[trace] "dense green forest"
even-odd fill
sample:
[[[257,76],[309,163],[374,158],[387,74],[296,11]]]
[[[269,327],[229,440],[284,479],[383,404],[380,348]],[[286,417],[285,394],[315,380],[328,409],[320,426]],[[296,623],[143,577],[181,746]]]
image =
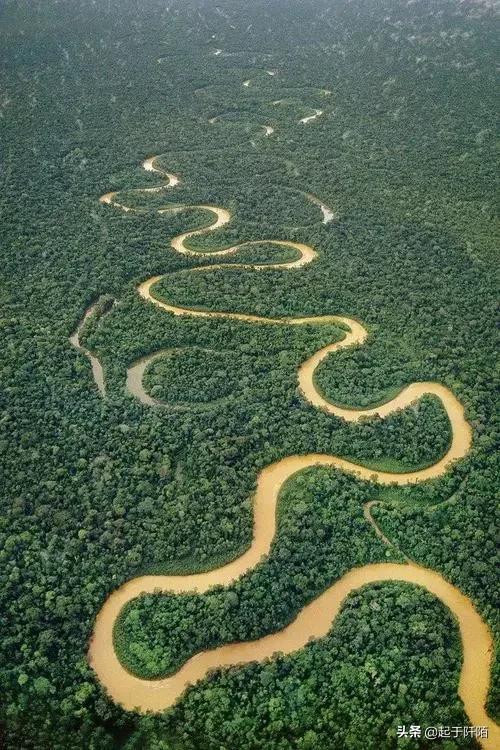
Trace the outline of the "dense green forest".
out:
[[[0,483],[0,747],[10,750],[258,750],[366,750],[478,748],[475,740],[408,740],[395,737],[398,724],[464,725],[468,720],[457,692],[461,655],[457,623],[440,601],[415,586],[399,583],[372,584],[350,595],[328,636],[287,657],[216,672],[187,691],[172,711],[150,717],[123,710],[109,699],[86,660],[95,618],[111,591],[141,573],[180,573],[213,568],[240,555],[252,537],[252,497],[258,472],[269,463],[293,454],[324,451],[376,469],[402,471],[431,465],[446,452],[451,426],[440,401],[431,396],[387,418],[349,423],[312,407],[297,389],[297,368],[308,356],[344,334],[336,325],[252,325],[228,319],[174,317],[141,300],[135,287],[145,278],[164,273],[156,294],[179,305],[269,316],[344,315],[362,321],[370,334],[365,346],[336,352],[321,364],[315,375],[318,390],[336,404],[365,407],[385,401],[413,381],[440,381],[463,402],[473,433],[472,451],[441,478],[418,486],[384,489],[334,470],[312,468],[291,479],[280,497],[278,530],[269,557],[233,585],[200,595],[149,595],[130,602],[116,626],[114,644],[130,672],[147,677],[169,674],[200,649],[275,632],[352,566],[407,557],[439,572],[468,596],[498,638],[496,490],[498,486],[497,356],[498,234],[494,206],[494,67],[497,3],[479,0],[378,0],[254,0],[121,1],[6,0],[0,7],[1,270]],[[220,269],[189,273],[201,259],[173,253],[168,242],[181,232],[206,225],[210,214],[196,207],[158,215],[158,206],[224,205],[234,217],[223,229],[190,240],[191,248],[206,251],[256,239],[223,264],[293,260],[295,251],[264,242],[279,239],[308,243],[319,253],[315,262],[297,271]],[[83,328],[81,340],[103,363],[107,396],[99,396],[87,358],[68,342],[86,308],[103,296],[102,308]],[[162,405],[147,408],[125,389],[127,368],[139,357],[159,352],[145,373],[144,386]],[[168,195],[132,192],[162,182],[139,165],[152,154],[161,154],[158,164],[182,179]],[[500,717],[500,659],[495,658],[488,713]],[[393,546],[384,545],[362,513],[369,500],[381,500],[371,512]],[[109,190],[140,211],[126,213],[98,203]],[[318,196],[336,215],[328,224],[309,195]],[[203,256],[205,266],[222,260]]]

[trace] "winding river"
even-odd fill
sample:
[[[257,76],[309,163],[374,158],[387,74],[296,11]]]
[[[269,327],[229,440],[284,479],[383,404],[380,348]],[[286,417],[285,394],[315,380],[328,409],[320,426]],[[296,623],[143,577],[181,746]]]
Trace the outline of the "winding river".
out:
[[[202,652],[192,657],[173,675],[164,679],[146,680],[133,676],[119,662],[113,647],[113,628],[123,606],[144,592],[205,592],[215,585],[229,585],[255,567],[269,552],[276,533],[276,509],[280,491],[287,480],[307,467],[324,466],[348,472],[362,479],[384,485],[403,485],[442,476],[452,463],[464,457],[470,450],[472,435],[461,404],[448,388],[436,382],[412,383],[389,402],[371,409],[348,409],[337,406],[320,395],[314,384],[314,372],[324,358],[345,347],[364,344],[368,334],[361,323],[346,317],[332,316],[276,318],[226,311],[205,311],[177,306],[155,297],[154,286],[163,276],[154,276],[138,285],[138,292],[145,300],[174,315],[229,318],[255,324],[338,324],[346,331],[343,339],[322,348],[299,366],[298,383],[303,397],[313,406],[351,422],[373,415],[383,417],[414,402],[425,394],[432,394],[440,399],[451,423],[452,441],[446,454],[433,465],[422,470],[399,473],[376,471],[334,455],[320,454],[292,455],[265,467],[259,474],[253,502],[253,537],[251,545],[240,557],[217,569],[193,575],[146,575],[129,580],[110,595],[97,616],[88,652],[90,664],[111,698],[128,710],[160,712],[173,705],[188,686],[203,678],[211,669],[263,660],[278,652],[289,654],[305,646],[310,639],[324,636],[329,630],[346,597],[355,590],[367,584],[384,581],[401,581],[421,586],[439,598],[453,613],[459,625],[463,655],[458,691],[471,724],[488,727],[489,737],[480,741],[485,750],[499,750],[500,730],[487,714],[485,708],[489,685],[493,643],[491,633],[472,602],[437,572],[413,563],[378,563],[352,569],[301,610],[293,622],[282,630],[255,641],[228,644]],[[200,272],[222,268],[267,269],[297,269],[313,261],[317,254],[313,247],[297,242],[265,241],[297,249],[298,259],[289,262],[268,264],[203,265],[188,271]],[[230,221],[230,213],[223,208],[203,205],[215,218],[204,228],[182,233],[170,242],[175,252],[200,255],[185,244],[191,238],[214,230]],[[159,353],[154,353],[129,368],[128,383],[134,380],[143,393],[142,378],[146,365]],[[145,169],[156,172],[167,181],[167,185],[147,190],[158,190],[176,186],[178,178],[154,166],[156,161],[152,158],[143,163]],[[384,544],[391,544],[372,519],[369,502],[364,509],[366,518]],[[126,211],[131,209],[114,200],[117,193],[109,193],[100,200]],[[231,255],[250,242],[209,253],[212,255]],[[144,403],[156,405],[153,399]]]
[[[333,210],[322,202],[318,197],[311,193],[305,193],[306,197],[313,203],[319,207],[323,215],[323,219],[322,223],[327,224],[331,222],[335,218],[335,214]]]
[[[315,109],[314,114],[302,118],[299,122],[303,124],[306,124],[311,121],[320,117],[323,113],[324,112],[320,109]]]
[[[87,308],[75,331],[70,335],[69,340],[72,345],[89,359],[92,369],[93,377],[101,396],[105,397],[105,382],[103,368],[99,359],[92,352],[82,345],[80,338],[83,329],[87,321],[96,314],[100,301],[99,300]]]

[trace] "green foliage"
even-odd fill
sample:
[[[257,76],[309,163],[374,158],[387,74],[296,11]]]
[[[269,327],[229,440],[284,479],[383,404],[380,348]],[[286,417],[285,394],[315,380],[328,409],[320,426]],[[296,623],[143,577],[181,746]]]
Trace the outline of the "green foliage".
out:
[[[251,382],[245,360],[242,367],[232,361],[230,352],[220,352],[196,349],[169,352],[162,357],[152,361],[147,370],[144,381],[146,387],[153,397],[166,403],[208,403],[220,400],[237,390],[248,386]]]
[[[115,642],[121,659],[128,669],[142,677],[153,678],[175,671],[190,655],[223,642],[254,639],[285,626],[303,606],[353,566],[387,559],[386,550],[377,539],[363,517],[362,504],[373,497],[374,489],[369,483],[360,484],[350,477],[319,468],[305,471],[290,480],[283,489],[278,508],[279,523],[277,536],[268,559],[228,589],[220,587],[201,597],[193,594],[172,597],[159,594],[144,596],[127,604],[115,628]],[[221,536],[232,533],[232,527],[226,521],[219,530]],[[397,560],[397,552],[388,555]]]
[[[425,747],[422,741],[396,742],[396,726],[406,724],[439,725],[444,715],[455,725],[462,725],[466,720],[456,695],[460,648],[456,625],[441,604],[424,591],[403,584],[391,583],[365,587],[349,596],[327,637],[310,644],[299,653],[264,664],[255,664],[215,673],[198,688],[190,690],[169,721],[183,725],[186,750],[212,750],[232,747],[237,737],[245,736],[245,746],[254,750],[268,748],[330,750],[390,750],[396,747]],[[471,742],[462,738],[454,747],[472,747]]]
[[[2,186],[0,458],[0,610],[2,614],[0,744],[9,750],[168,749],[396,748],[395,726],[417,720],[461,724],[466,721],[455,691],[460,660],[455,628],[440,604],[414,588],[389,584],[353,594],[328,637],[291,657],[218,674],[196,687],[165,717],[128,715],[107,698],[85,659],[96,614],[111,591],[140,572],[207,570],[239,555],[251,540],[254,479],[262,467],[289,454],[314,451],[346,455],[367,465],[420,466],[438,459],[450,439],[446,415],[432,398],[387,419],[349,425],[309,407],[296,388],[299,362],[343,335],[335,326],[253,326],[233,321],[175,318],[138,299],[136,284],[154,274],[169,274],[157,289],[173,303],[275,316],[344,314],[361,319],[371,333],[366,346],[329,357],[317,372],[317,384],[333,402],[369,406],[415,380],[440,380],[462,399],[474,432],[473,453],[438,482],[383,493],[372,515],[404,554],[439,571],[471,597],[484,619],[495,628],[497,592],[492,490],[498,478],[495,411],[496,299],[492,137],[495,111],[493,18],[488,3],[310,0],[304,4],[236,0],[121,3],[8,0],[0,11]],[[148,617],[143,599],[130,605],[118,644],[123,658],[135,671],[166,672],[203,645],[270,632],[292,619],[304,604],[352,566],[391,555],[362,518],[362,503],[378,497],[378,488],[332,472],[310,470],[287,487],[281,502],[279,534],[269,560],[229,589],[198,597],[152,597]],[[211,214],[199,209],[155,214],[164,203],[226,206],[235,217],[223,230],[192,241],[199,250],[273,238],[306,242],[318,250],[316,263],[295,271],[186,273],[201,261],[169,250],[172,236],[204,225]],[[172,347],[187,353],[152,366],[145,384],[189,401],[209,399],[220,386],[228,402],[211,411],[144,408],[124,390],[126,369],[136,358]],[[145,213],[124,213],[97,202],[103,193],[152,186],[162,181],[139,167],[144,157],[155,153],[183,181],[169,194],[128,195]],[[67,342],[85,308],[104,295],[102,314],[86,325],[81,339],[102,360],[108,398],[99,398],[87,359]],[[293,251],[262,243],[222,260],[228,263],[291,260]],[[304,193],[317,194],[339,217],[328,225]],[[498,659],[489,711],[498,710]],[[325,113],[307,126],[297,122],[316,107]],[[203,350],[216,351],[224,366],[196,357]],[[228,372],[227,382],[209,380],[216,368]],[[271,137],[262,135],[263,123],[276,128]]]

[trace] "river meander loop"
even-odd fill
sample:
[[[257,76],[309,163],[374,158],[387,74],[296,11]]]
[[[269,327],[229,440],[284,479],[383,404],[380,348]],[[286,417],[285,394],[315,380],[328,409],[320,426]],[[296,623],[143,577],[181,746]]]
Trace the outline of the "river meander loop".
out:
[[[455,616],[459,626],[463,652],[463,660],[458,689],[471,725],[487,726],[490,737],[479,740],[485,750],[497,750],[500,746],[500,729],[487,715],[485,708],[489,687],[493,643],[491,633],[472,602],[437,572],[413,563],[375,563],[352,569],[301,610],[295,619],[284,629],[254,641],[228,644],[196,654],[173,675],[164,679],[144,680],[130,674],[119,662],[113,647],[113,627],[123,607],[142,593],[206,592],[215,585],[229,585],[251,570],[268,554],[276,532],[276,509],[281,488],[296,473],[313,466],[324,466],[348,472],[362,479],[382,485],[405,485],[442,476],[451,465],[469,452],[471,444],[471,429],[465,418],[463,406],[446,386],[433,382],[412,383],[386,404],[370,409],[348,409],[337,406],[320,395],[314,384],[314,371],[325,357],[343,348],[364,343],[368,335],[362,324],[350,318],[337,316],[273,318],[227,311],[205,311],[177,306],[155,297],[154,286],[163,277],[155,276],[139,284],[138,292],[145,300],[174,315],[235,319],[253,324],[277,324],[290,325],[338,323],[347,330],[341,341],[325,346],[300,365],[298,372],[299,388],[304,398],[313,406],[351,422],[366,416],[378,415],[382,418],[428,394],[439,397],[451,423],[452,440],[447,453],[433,465],[421,470],[399,473],[372,470],[335,455],[319,454],[292,455],[265,467],[259,474],[253,504],[253,537],[250,547],[238,558],[214,570],[190,575],[146,575],[129,580],[110,595],[97,615],[88,653],[90,664],[111,698],[128,710],[160,712],[172,706],[188,686],[205,677],[209,670],[267,659],[277,652],[289,654],[305,646],[310,639],[326,636],[347,595],[364,585],[384,581],[401,581],[423,587],[441,600]],[[288,246],[298,250],[299,259],[289,262],[261,265],[257,264],[211,265],[189,269],[194,273],[221,268],[266,269],[298,269],[313,261],[318,256],[314,248],[302,243],[265,239],[266,243]],[[214,215],[213,222],[203,228],[183,233],[172,239],[171,246],[177,253],[203,255],[185,245],[188,239],[214,230],[230,221],[230,213],[224,208],[202,205]],[[176,185],[179,178],[158,168],[153,157],[143,163],[144,168],[166,179],[166,185],[146,190],[159,191]],[[133,210],[115,200],[116,193],[107,193],[100,201],[126,211]],[[242,244],[209,254],[223,256],[237,253]]]

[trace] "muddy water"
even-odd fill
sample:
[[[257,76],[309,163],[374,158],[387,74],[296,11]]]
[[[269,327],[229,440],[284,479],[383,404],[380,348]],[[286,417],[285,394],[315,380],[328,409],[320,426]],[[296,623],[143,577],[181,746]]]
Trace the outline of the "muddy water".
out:
[[[199,255],[200,253],[192,250],[185,246],[185,241],[193,237],[198,236],[217,229],[223,226],[229,222],[231,217],[230,212],[223,208],[209,205],[196,205],[189,208],[196,208],[208,211],[215,215],[215,219],[210,225],[197,230],[188,231],[176,237],[171,241],[171,245],[177,252],[187,255]],[[214,252],[209,254],[216,256],[229,254],[235,251],[235,248],[228,248],[223,250]],[[159,212],[168,212],[172,209],[163,209]]]
[[[127,369],[126,382],[126,390],[146,406],[163,407],[168,406],[169,409],[185,411],[188,410],[192,412],[206,409],[224,403],[226,399],[223,397],[200,403],[190,403],[177,404],[159,400],[154,398],[144,389],[143,380],[146,369],[157,359],[167,356],[182,353],[185,348],[174,348],[164,349],[142,357],[137,360]],[[210,349],[200,348],[200,350],[209,353],[215,351]]]
[[[133,189],[129,192],[142,193],[154,193],[162,191],[169,188],[172,188],[179,184],[179,177],[175,174],[164,171],[154,166],[154,162],[157,157],[153,156],[145,160],[142,164],[145,171],[157,173],[167,180],[166,184],[160,186],[145,188]],[[114,207],[126,212],[134,211],[134,209],[117,202],[115,199],[117,192],[107,192],[98,199],[103,204],[113,205]]]
[[[148,406],[160,406],[162,403],[148,394],[143,387],[143,379],[145,371],[149,365],[158,358],[170,353],[171,350],[166,349],[154,353],[154,354],[145,356],[136,361],[134,364],[127,369],[126,384],[126,389],[142,403]]]
[[[306,197],[312,202],[319,207],[323,215],[322,223],[327,224],[331,222],[335,217],[334,211],[323,203],[321,201],[318,197],[311,193],[306,193]]]
[[[303,118],[298,122],[305,124],[319,117],[324,113],[321,109],[316,109],[314,114]]]
[[[393,399],[378,407],[360,410],[343,408],[329,402],[319,394],[314,385],[314,372],[319,363],[327,356],[341,347],[336,343],[325,347],[316,353],[299,367],[298,377],[300,390],[311,404],[348,421],[356,421],[363,417],[377,416],[384,418],[396,410],[405,408],[427,394],[437,396],[442,402],[450,421],[452,432],[452,440],[448,451],[438,462],[427,468],[414,472],[400,473],[396,475],[376,472],[379,477],[388,476],[398,477],[394,481],[399,484],[440,477],[451,463],[467,455],[470,449],[472,438],[471,429],[465,418],[463,406],[449,389],[441,384],[433,382],[414,383],[406,387]],[[349,318],[342,321],[350,325]]]
[[[281,487],[291,476],[309,467],[320,465],[343,470],[375,483],[401,485],[442,476],[451,463],[465,456],[471,447],[471,429],[465,418],[463,406],[448,388],[438,383],[427,382],[411,384],[390,401],[372,409],[348,409],[331,404],[316,390],[313,373],[323,359],[341,348],[364,343],[368,334],[360,322],[344,317],[334,316],[283,318],[269,318],[248,314],[220,311],[207,312],[173,305],[158,299],[152,293],[152,286],[163,277],[157,275],[139,285],[138,290],[142,297],[159,307],[176,315],[231,318],[251,323],[274,324],[324,324],[341,323],[349,328],[343,340],[323,347],[299,367],[298,378],[300,391],[312,405],[347,421],[355,421],[365,416],[385,416],[414,402],[427,392],[440,398],[450,420],[452,440],[448,453],[434,465],[423,470],[403,473],[377,472],[333,455],[311,454],[290,456],[266,467],[259,473],[254,501],[254,526],[251,546],[240,557],[217,569],[204,573],[181,576],[141,576],[126,583],[109,596],[98,615],[89,649],[89,661],[111,698],[128,709],[143,711],[161,711],[172,705],[189,685],[204,677],[210,669],[262,660],[279,651],[286,654],[304,647],[311,637],[321,637],[329,631],[343,601],[353,591],[366,584],[381,581],[404,581],[421,586],[436,596],[454,613],[459,625],[463,651],[463,661],[458,690],[471,724],[488,726],[489,738],[480,741],[485,750],[496,750],[500,745],[500,730],[486,714],[484,707],[488,691],[493,644],[490,632],[470,600],[438,573],[410,562],[406,564],[380,563],[352,569],[312,602],[304,607],[293,622],[282,630],[253,642],[229,644],[197,654],[170,677],[158,680],[142,680],[129,674],[119,663],[113,648],[113,626],[123,606],[143,592],[161,591],[175,593],[186,591],[204,592],[215,585],[228,585],[252,569],[268,554],[276,532],[276,507]],[[277,244],[295,247],[301,255],[297,261],[272,265],[239,264],[231,267],[254,269],[269,268],[292,269],[310,263],[316,256],[315,249],[301,243],[273,241]],[[179,252],[191,252],[183,245],[186,239],[224,225],[230,218],[229,212],[206,205],[217,217],[209,227],[180,235],[172,241],[172,247]],[[197,267],[189,272],[225,267],[218,265]],[[383,542],[391,544],[375,525],[375,530]],[[225,254],[238,251],[239,245],[219,252]],[[139,366],[134,375],[142,380],[143,370]],[[365,507],[365,517],[373,524],[369,508]]]
[[[287,628],[256,641],[229,644],[195,655],[173,676],[158,680],[142,680],[131,675],[122,668],[114,653],[111,628],[123,605],[143,591],[152,591],[157,588],[167,591],[191,590],[198,583],[198,591],[206,591],[208,581],[198,580],[204,577],[186,576],[185,586],[174,585],[183,579],[173,579],[170,584],[166,577],[146,577],[133,580],[111,595],[97,619],[90,654],[91,664],[113,699],[129,710],[160,711],[169,707],[181,696],[187,686],[206,676],[210,669],[264,660],[277,652],[289,654],[307,645],[309,639],[322,637],[330,630],[343,601],[353,591],[366,584],[384,581],[403,581],[421,586],[439,598],[453,613],[458,621],[463,650],[463,661],[458,690],[471,724],[489,727],[489,738],[481,743],[486,750],[498,750],[500,739],[499,729],[485,713],[484,706],[488,690],[491,663],[492,643],[490,632],[468,598],[436,572],[413,564],[380,563],[353,569],[302,610]],[[221,582],[228,583],[227,576],[221,575],[222,580],[213,578],[208,585]],[[102,647],[95,653],[92,647],[97,639]]]
[[[175,187],[179,182],[179,177],[173,173],[167,172],[154,166],[155,159],[158,157],[154,156],[148,158],[142,163],[142,167],[147,171],[149,171],[157,173],[168,180],[168,184],[161,186],[158,188],[146,189],[145,192],[152,190],[161,190],[165,188],[165,187],[170,188]]]
[[[129,207],[115,201],[116,192],[109,192],[100,197],[99,201],[104,204],[108,204],[127,212],[133,211],[133,209]]]
[[[394,546],[390,539],[386,536],[378,525],[373,516],[371,512],[372,507],[379,504],[382,504],[382,501],[377,500],[373,500],[364,504],[363,511],[364,517],[373,528],[376,534],[381,540],[386,545],[394,548]],[[406,562],[411,562],[400,550],[399,553],[408,561]]]
[[[96,302],[85,311],[84,315],[73,334],[69,338],[70,343],[79,351],[85,355],[90,361],[94,380],[101,396],[105,397],[105,384],[103,368],[98,358],[81,344],[80,339],[80,335],[86,322],[94,313],[99,302]]]
[[[319,206],[323,215],[323,218],[322,222],[323,224],[327,224],[331,222],[334,218],[334,212],[324,204],[320,203]]]

